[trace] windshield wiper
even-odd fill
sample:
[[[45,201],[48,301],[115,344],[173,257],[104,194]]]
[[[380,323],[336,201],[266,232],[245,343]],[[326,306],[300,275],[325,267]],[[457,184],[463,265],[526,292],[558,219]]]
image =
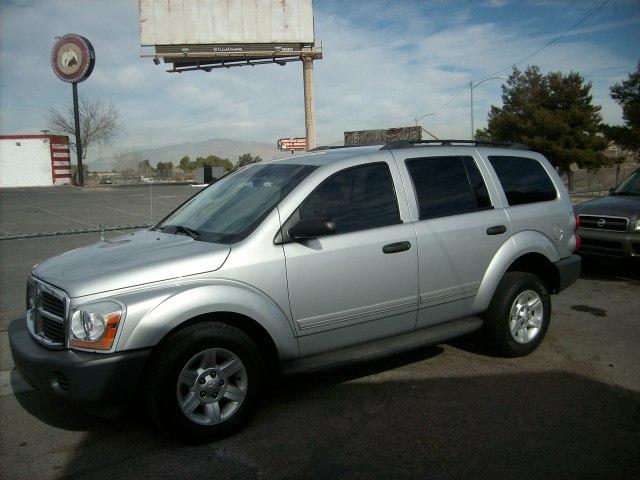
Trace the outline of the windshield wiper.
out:
[[[196,240],[200,237],[201,233],[194,229],[180,225],[167,225],[162,227],[161,231],[168,233],[180,233],[185,234]]]
[[[627,195],[636,196],[640,196],[640,193],[638,192],[626,191],[616,191],[618,192],[613,192],[613,195]]]

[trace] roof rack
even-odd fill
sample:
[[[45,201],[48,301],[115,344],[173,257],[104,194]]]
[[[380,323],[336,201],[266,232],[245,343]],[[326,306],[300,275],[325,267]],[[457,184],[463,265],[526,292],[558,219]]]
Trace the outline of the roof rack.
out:
[[[308,152],[313,152],[326,150],[337,149],[346,148],[350,148],[351,147],[342,145],[334,146],[329,146],[325,145],[323,146],[319,146],[312,149],[308,150]]]
[[[402,140],[389,142],[380,148],[380,150],[386,150],[408,148],[412,148],[419,145],[450,146],[466,146],[487,147],[506,148],[522,150],[529,150],[528,146],[520,143],[502,142],[496,142],[477,140],[463,140],[447,139],[445,140]]]

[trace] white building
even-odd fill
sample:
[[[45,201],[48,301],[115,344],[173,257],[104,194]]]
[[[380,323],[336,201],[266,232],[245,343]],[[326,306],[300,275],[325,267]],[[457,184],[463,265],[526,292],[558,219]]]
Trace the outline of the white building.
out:
[[[51,135],[0,135],[0,188],[13,187],[25,187],[67,185],[71,183],[69,138],[65,136]]]

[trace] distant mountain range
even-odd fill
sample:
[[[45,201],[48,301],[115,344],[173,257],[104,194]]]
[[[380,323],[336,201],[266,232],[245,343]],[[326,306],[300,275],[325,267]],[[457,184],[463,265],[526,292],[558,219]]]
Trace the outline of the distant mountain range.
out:
[[[250,142],[217,138],[208,140],[170,145],[147,149],[132,149],[131,153],[139,154],[144,158],[149,160],[154,167],[158,162],[172,161],[176,166],[184,155],[188,155],[192,161],[198,157],[205,157],[212,155],[230,159],[235,164],[241,154],[249,153],[254,156],[258,155],[263,159],[267,160],[283,154],[272,144],[264,142]],[[95,160],[88,160],[89,168],[94,171],[113,169],[113,157],[102,157]]]

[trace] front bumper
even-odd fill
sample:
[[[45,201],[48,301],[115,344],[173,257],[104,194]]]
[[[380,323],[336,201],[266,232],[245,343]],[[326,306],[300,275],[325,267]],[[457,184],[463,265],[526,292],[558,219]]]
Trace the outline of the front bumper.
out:
[[[562,259],[555,263],[559,279],[557,293],[565,289],[577,281],[580,275],[582,260],[578,255],[572,255],[572,256]]]
[[[70,401],[85,402],[122,402],[128,400],[136,391],[142,378],[144,367],[150,353],[150,349],[104,354],[65,350],[52,350],[44,347],[34,341],[28,331],[25,318],[20,318],[10,323],[9,330],[10,349],[17,369],[27,382],[37,389]]]
[[[602,231],[581,228],[576,232],[582,238],[582,245],[577,253],[583,255],[593,255],[622,258],[623,257],[640,257],[640,234],[636,233],[609,231]]]

